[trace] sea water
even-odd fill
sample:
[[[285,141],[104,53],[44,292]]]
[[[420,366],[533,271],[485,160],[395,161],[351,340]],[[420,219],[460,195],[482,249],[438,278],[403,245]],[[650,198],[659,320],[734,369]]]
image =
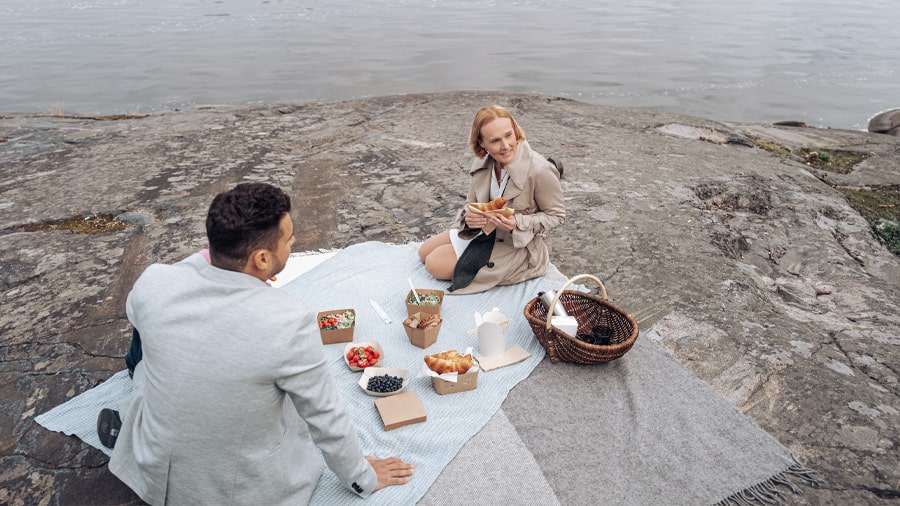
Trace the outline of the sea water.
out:
[[[508,0],[0,0],[0,112],[91,114],[150,113],[202,104],[233,104],[338,100],[384,95],[457,90],[490,90],[544,93],[602,105],[655,108],[727,121],[769,122],[794,119],[816,126],[865,130],[868,119],[879,111],[900,106],[900,36],[900,3],[895,0],[756,0],[750,3],[725,0]]]

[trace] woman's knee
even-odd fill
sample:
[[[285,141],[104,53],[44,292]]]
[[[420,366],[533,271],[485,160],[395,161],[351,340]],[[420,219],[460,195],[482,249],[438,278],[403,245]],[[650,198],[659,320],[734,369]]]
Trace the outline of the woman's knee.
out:
[[[425,266],[426,271],[438,280],[452,280],[453,269],[448,267],[445,263],[435,262],[431,262],[426,259]]]
[[[424,262],[426,271],[437,279],[446,280],[452,279],[453,273],[457,259],[452,246],[446,245],[435,249],[427,256]]]
[[[449,232],[446,231],[439,234],[432,236],[425,240],[418,250],[419,257],[424,264],[429,255],[436,249],[446,244],[447,245],[451,244],[450,241]]]
[[[432,249],[427,247],[428,244],[427,239],[418,249],[418,254],[422,262],[425,263],[428,255]]]

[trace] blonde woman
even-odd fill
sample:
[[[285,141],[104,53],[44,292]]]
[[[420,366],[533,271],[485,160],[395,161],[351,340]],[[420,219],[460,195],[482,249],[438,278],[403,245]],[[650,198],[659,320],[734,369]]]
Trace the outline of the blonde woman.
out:
[[[428,238],[418,251],[427,271],[437,279],[452,280],[451,293],[462,294],[481,292],[498,285],[513,284],[544,275],[549,262],[549,248],[546,233],[565,222],[566,215],[558,171],[555,165],[531,149],[522,130],[508,111],[496,104],[481,108],[476,114],[470,134],[469,146],[476,158],[470,171],[471,181],[466,203],[483,203],[502,197],[507,201],[505,207],[515,211],[511,216],[496,214],[489,218],[482,214],[471,212],[464,206],[459,215],[457,227]],[[496,228],[486,235],[481,229],[490,223]]]

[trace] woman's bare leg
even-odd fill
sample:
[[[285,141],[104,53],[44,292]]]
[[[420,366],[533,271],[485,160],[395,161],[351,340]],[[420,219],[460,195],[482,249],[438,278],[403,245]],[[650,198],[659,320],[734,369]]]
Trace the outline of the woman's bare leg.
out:
[[[444,231],[425,240],[418,250],[418,253],[422,262],[425,263],[426,259],[431,252],[436,248],[443,245],[451,245],[449,231]]]
[[[454,249],[451,244],[447,244],[436,247],[426,258],[425,263],[425,270],[438,280],[452,280],[454,270],[457,262],[457,257]]]
[[[434,249],[425,260],[425,270],[435,278],[449,280],[453,279],[453,271],[456,267],[456,252],[450,244],[445,244]]]
[[[450,240],[449,232],[445,231],[426,240],[420,247],[418,251],[420,258],[425,264],[426,271],[436,278],[443,280],[448,280],[452,279],[453,272],[457,261],[457,257]]]

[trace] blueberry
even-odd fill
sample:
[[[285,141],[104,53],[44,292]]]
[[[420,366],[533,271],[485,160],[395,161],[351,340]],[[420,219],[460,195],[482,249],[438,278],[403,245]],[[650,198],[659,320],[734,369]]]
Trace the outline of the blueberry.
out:
[[[368,390],[378,393],[390,393],[399,390],[402,386],[402,378],[385,374],[385,375],[370,377],[367,386]]]

